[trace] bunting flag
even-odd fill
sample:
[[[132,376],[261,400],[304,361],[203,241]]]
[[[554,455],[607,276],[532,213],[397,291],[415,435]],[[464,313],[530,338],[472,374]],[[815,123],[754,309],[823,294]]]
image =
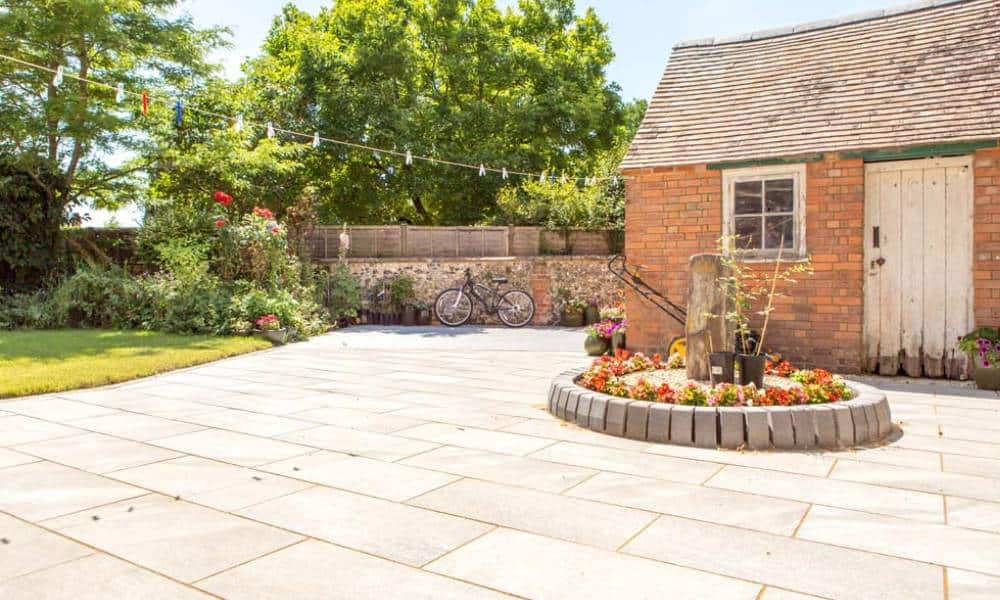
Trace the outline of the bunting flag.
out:
[[[368,135],[362,136],[360,141],[344,140],[321,136],[318,130],[312,134],[284,129],[277,129],[270,120],[266,126],[267,138],[274,138],[278,130],[286,137],[312,140],[313,148],[318,148],[322,142],[328,142],[350,148],[371,152],[375,159],[381,161],[383,154],[403,158],[405,166],[412,166],[415,159],[423,160],[433,165],[445,165],[458,168],[477,170],[480,177],[485,177],[492,168],[488,169],[484,163],[475,164],[470,162],[425,156],[415,156],[409,148],[403,151],[378,148],[368,144]],[[593,185],[607,181],[618,187],[622,180],[620,176],[589,176],[568,178],[565,172],[560,176],[555,173],[536,173],[512,170],[503,167],[497,171],[504,181],[515,175],[527,179],[538,176],[538,183],[574,182],[578,184]],[[141,116],[148,117],[151,94],[146,90],[129,91],[122,82],[111,84],[76,75],[69,75],[73,78],[114,92],[115,103],[121,104],[127,95],[137,95],[140,99]],[[50,85],[54,88],[63,84],[66,68],[60,64],[53,68],[0,53],[0,59],[52,74]],[[242,131],[246,125],[242,114],[234,117],[192,107],[186,107],[196,113],[232,122],[235,131]],[[173,101],[175,126],[182,127],[185,108],[179,98]],[[169,105],[170,99],[157,96],[152,100]],[[394,166],[386,166],[386,173],[393,174],[397,170]],[[251,123],[253,129],[259,128],[259,123]]]

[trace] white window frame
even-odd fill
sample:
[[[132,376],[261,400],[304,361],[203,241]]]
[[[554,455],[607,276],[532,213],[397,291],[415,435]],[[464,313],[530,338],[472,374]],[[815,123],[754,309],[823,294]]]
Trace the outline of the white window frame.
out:
[[[800,260],[806,258],[806,164],[790,164],[733,169],[723,170],[723,221],[722,226],[723,236],[729,239],[734,235],[735,207],[735,183],[740,182],[779,179],[793,179],[793,225],[795,233],[795,241],[793,247],[782,250],[782,260]],[[771,261],[778,257],[778,249],[769,250],[761,249],[738,252],[743,260]]]

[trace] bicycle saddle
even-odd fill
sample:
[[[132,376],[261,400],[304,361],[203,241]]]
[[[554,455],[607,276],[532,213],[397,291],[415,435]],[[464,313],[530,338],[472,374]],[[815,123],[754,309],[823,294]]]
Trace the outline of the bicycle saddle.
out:
[[[508,282],[508,279],[505,277],[494,277],[493,276],[492,281],[497,284],[504,284]]]

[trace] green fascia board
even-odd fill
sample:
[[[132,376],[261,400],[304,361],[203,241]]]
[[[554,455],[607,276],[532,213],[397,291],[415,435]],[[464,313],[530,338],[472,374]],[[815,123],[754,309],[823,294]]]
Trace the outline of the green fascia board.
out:
[[[808,155],[789,157],[780,157],[741,161],[709,163],[705,167],[710,170],[720,170],[778,165],[809,163],[823,160],[825,154],[820,153]]]
[[[979,149],[997,147],[998,139],[987,139],[965,142],[903,147],[856,151],[840,152],[841,158],[848,159],[855,159],[860,158],[867,162],[875,162],[914,159],[941,156],[953,156],[967,154]]]

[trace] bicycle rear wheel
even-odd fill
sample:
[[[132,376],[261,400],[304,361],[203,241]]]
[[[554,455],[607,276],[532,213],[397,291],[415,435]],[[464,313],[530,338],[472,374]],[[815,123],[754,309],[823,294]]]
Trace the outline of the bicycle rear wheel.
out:
[[[434,305],[435,314],[438,320],[443,324],[450,327],[457,327],[466,323],[471,317],[473,310],[472,299],[462,290],[453,288],[441,292],[437,298]]]
[[[535,305],[533,300],[530,295],[520,290],[512,290],[503,295],[497,306],[498,316],[503,323],[508,326],[514,328],[522,327],[531,322],[535,312]]]

